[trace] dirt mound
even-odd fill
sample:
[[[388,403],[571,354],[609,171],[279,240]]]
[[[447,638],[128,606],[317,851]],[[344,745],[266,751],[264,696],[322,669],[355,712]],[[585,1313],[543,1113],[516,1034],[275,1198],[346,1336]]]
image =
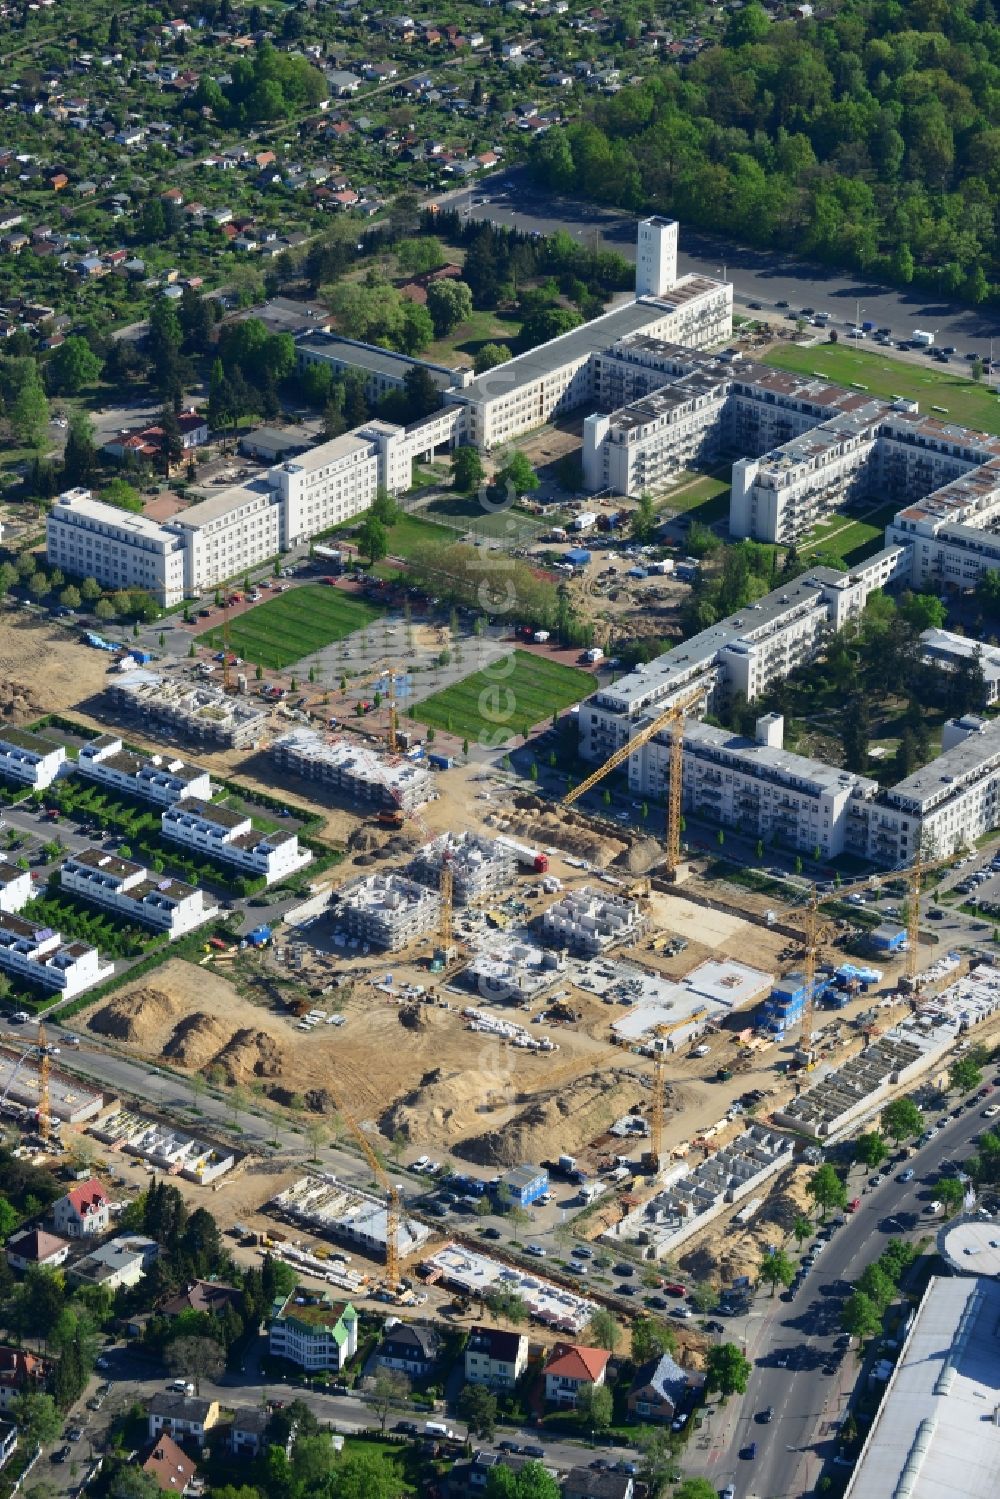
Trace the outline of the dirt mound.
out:
[[[181,1009],[181,1003],[160,989],[144,988],[133,992],[116,996],[89,1017],[87,1027],[96,1033],[116,1039],[145,1046],[158,1045],[158,1039],[164,1027],[175,1020]]]
[[[217,1018],[202,1012],[195,1012],[179,1022],[163,1049],[164,1056],[185,1069],[201,1070],[211,1063],[226,1042],[229,1035],[228,1028]]]
[[[370,852],[379,846],[379,839],[373,830],[364,826],[360,826],[352,832],[347,841],[347,846],[351,851],[360,852]]]
[[[705,1234],[705,1238],[679,1257],[678,1264],[685,1273],[718,1286],[726,1285],[742,1275],[757,1280],[762,1261],[773,1244],[782,1244],[790,1236],[793,1223],[800,1214],[811,1217],[814,1207],[806,1193],[805,1186],[811,1172],[811,1168],[799,1167],[788,1174],[770,1194],[751,1224],[743,1226],[733,1221],[721,1225],[717,1222]]]
[[[585,815],[568,808],[555,814],[546,804],[530,794],[518,793],[512,798],[513,814],[503,813],[487,817],[486,821],[500,830],[539,843],[559,848],[602,868],[623,852],[627,844],[617,838],[604,836]]]
[[[43,703],[32,688],[21,680],[0,680],[0,716],[17,724],[36,719],[46,711]]]
[[[418,1003],[402,1005],[398,1012],[399,1023],[409,1029],[417,1030],[426,1028],[428,1024],[428,1007]]]
[[[635,1080],[614,1069],[603,1073],[591,1072],[520,1107],[505,1111],[506,1117],[495,1126],[453,1147],[456,1153],[483,1164],[509,1166],[525,1160],[540,1160],[556,1156],[567,1148],[567,1142],[586,1142],[603,1133],[635,1098]]]
[[[640,838],[622,851],[613,861],[616,868],[622,868],[633,874],[644,874],[663,860],[663,849],[653,838]]]
[[[337,1105],[331,1094],[324,1088],[308,1090],[305,1095],[306,1108],[313,1113],[333,1115],[337,1113]]]
[[[222,1067],[231,1083],[241,1084],[253,1078],[273,1078],[281,1076],[286,1067],[283,1049],[273,1036],[259,1029],[245,1028],[236,1031],[214,1059],[215,1065]]]

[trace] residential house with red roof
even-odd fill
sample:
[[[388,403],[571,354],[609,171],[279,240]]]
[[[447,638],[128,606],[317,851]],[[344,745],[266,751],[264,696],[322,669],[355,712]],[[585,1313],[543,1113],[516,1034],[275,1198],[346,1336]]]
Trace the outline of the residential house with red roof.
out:
[[[557,1344],[545,1368],[545,1397],[547,1402],[566,1407],[575,1408],[580,1388],[583,1384],[604,1385],[610,1354],[605,1350],[579,1345]]]
[[[93,1177],[75,1188],[53,1204],[54,1223],[57,1233],[71,1239],[97,1236],[107,1232],[110,1225],[110,1199],[99,1181]]]

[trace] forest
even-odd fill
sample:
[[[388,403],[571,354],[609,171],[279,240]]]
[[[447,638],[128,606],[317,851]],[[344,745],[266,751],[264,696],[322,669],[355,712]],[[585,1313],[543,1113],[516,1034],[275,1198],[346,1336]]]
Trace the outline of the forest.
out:
[[[666,211],[685,223],[865,272],[901,285],[912,283],[978,304],[995,295],[1000,273],[994,207],[1000,184],[1000,129],[996,121],[1000,81],[1000,27],[992,0],[913,0],[852,0],[820,19],[774,22],[755,0],[730,17],[721,45],[704,50],[689,66],[664,65],[642,82],[589,105],[585,119],[541,135],[530,150],[530,167],[548,189],[634,210]]]

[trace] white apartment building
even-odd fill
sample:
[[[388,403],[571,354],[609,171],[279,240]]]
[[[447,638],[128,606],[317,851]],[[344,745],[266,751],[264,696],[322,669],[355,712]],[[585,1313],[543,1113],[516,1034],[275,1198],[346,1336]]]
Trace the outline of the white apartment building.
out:
[[[983,676],[983,695],[977,706],[983,708],[994,706],[1000,696],[1000,647],[942,629],[932,628],[921,633],[922,658],[926,662],[953,672],[966,665],[977,664]]]
[[[63,942],[59,933],[9,913],[0,913],[0,969],[13,977],[69,998],[111,977],[114,972],[113,964],[102,964],[97,949],[79,941]]]
[[[102,734],[81,748],[77,760],[77,771],[87,778],[113,789],[160,806],[170,805],[186,797],[210,800],[214,792],[209,772],[199,767],[159,755],[146,756],[124,751],[122,739],[110,734]]]
[[[877,781],[784,750],[780,717],[771,714],[758,722],[758,738],[751,740],[704,723],[687,721],[684,728],[683,805],[686,812],[737,830],[749,838],[808,853],[818,848],[825,859],[847,851],[863,856],[867,853],[867,804],[879,794]],[[639,752],[646,791],[665,794],[669,764],[669,742],[653,741]]]
[[[310,330],[296,340],[296,358],[299,371],[314,365],[321,365],[330,369],[335,375],[353,371],[360,373],[364,378],[366,399],[373,404],[377,403],[387,394],[405,389],[406,377],[415,368],[426,369],[439,390],[444,391],[460,385],[465,377],[462,371],[458,371],[377,346],[319,330]]]
[[[63,890],[82,897],[117,913],[130,922],[167,933],[173,941],[218,915],[218,907],[206,906],[202,890],[179,880],[153,875],[143,866],[97,849],[85,849],[76,855],[69,855],[60,869],[60,883]]]
[[[936,759],[881,794],[870,821],[869,854],[881,862],[911,862],[919,849],[928,857],[942,857],[975,845],[976,840],[1000,827],[1000,721],[968,715],[947,721],[942,732],[942,752]]]
[[[46,529],[48,562],[72,577],[93,577],[108,590],[146,589],[163,607],[181,602],[185,592],[183,539],[173,530],[137,514],[133,514],[95,499],[89,490],[77,487],[59,496],[50,509]]]
[[[723,365],[716,369],[696,369],[610,415],[594,414],[585,419],[583,434],[584,487],[591,491],[610,490],[627,496],[664,488],[681,469],[711,463],[719,457],[729,385]]]
[[[4,726],[0,731],[0,777],[39,789],[45,789],[55,780],[66,761],[65,747],[54,743],[45,737],[19,728]]]
[[[0,912],[11,914],[18,912],[32,898],[33,886],[29,870],[22,870],[11,864],[0,861]]]
[[[290,549],[320,532],[367,509],[375,499],[379,481],[378,449],[374,441],[354,432],[345,434],[278,465],[270,471],[269,479],[280,501],[283,521],[282,546]]]
[[[861,612],[870,593],[891,582],[905,562],[905,549],[889,548],[847,574],[819,567],[772,592],[678,646],[595,692],[581,704],[578,722],[581,756],[600,763],[652,718],[692,692],[701,691],[709,707],[724,693],[742,693],[751,703],[773,682],[816,654],[827,637]],[[637,758],[630,762],[630,777],[637,789],[651,791]]]
[[[165,809],[161,817],[161,827],[164,837],[237,869],[250,878],[263,877],[268,885],[295,873],[311,861],[312,853],[298,848],[298,836],[293,832],[277,831],[265,834],[254,831],[250,816],[189,797]]]
[[[356,1311],[350,1303],[330,1303],[322,1293],[297,1288],[289,1296],[271,1321],[269,1329],[269,1351],[309,1371],[330,1370],[338,1373],[357,1351],[358,1323]]]
[[[184,559],[184,594],[189,597],[198,596],[228,579],[242,576],[247,570],[278,556],[283,544],[282,512],[276,496],[266,481],[255,482],[227,489],[180,512],[167,523],[165,528],[180,537]]]
[[[733,464],[730,512],[730,535],[751,538],[785,544],[808,532],[822,517],[848,504],[869,485],[868,463],[876,443],[883,405],[872,401],[870,410],[841,414],[784,444],[761,458],[744,458]]]

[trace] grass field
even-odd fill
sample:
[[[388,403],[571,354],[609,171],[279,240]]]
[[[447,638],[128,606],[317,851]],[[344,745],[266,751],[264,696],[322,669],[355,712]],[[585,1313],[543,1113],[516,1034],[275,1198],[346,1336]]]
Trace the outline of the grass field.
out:
[[[956,365],[945,367],[927,361],[926,366],[847,346],[823,344],[807,348],[787,344],[773,349],[763,358],[766,364],[801,373],[816,373],[841,384],[862,385],[874,396],[886,398],[901,396],[919,401],[922,414],[931,414],[934,406],[942,407],[954,422],[1000,436],[1000,398],[983,383],[977,384],[963,374],[958,374]]]
[[[489,311],[474,310],[470,318],[456,327],[447,337],[432,342],[421,356],[427,360],[453,367],[460,365],[472,366],[476,353],[486,344],[491,342],[513,346],[520,335],[521,321],[512,314],[502,314]]]
[[[561,520],[554,517],[543,521],[512,506],[499,510],[484,508],[477,495],[455,494],[433,499],[426,507],[426,515],[440,517],[443,523],[481,537],[496,538],[516,544],[524,542],[530,543]]]
[[[348,596],[336,589],[317,584],[295,588],[255,607],[245,614],[232,620],[229,632],[231,649],[248,663],[272,669],[281,669],[362,628],[381,616],[383,611],[362,600]],[[222,628],[216,627],[198,637],[202,645],[222,649]]]
[[[854,516],[837,513],[824,519],[797,545],[800,555],[806,557],[820,553],[848,569],[884,546],[884,530],[899,507],[892,502],[866,509]]]
[[[655,500],[657,510],[677,515],[684,514],[690,517],[691,521],[707,525],[728,518],[731,486],[728,476],[701,475],[688,472],[680,476],[675,487]]]
[[[415,705],[414,716],[420,722],[464,739],[498,745],[551,717],[552,713],[580,700],[594,690],[595,682],[592,674],[519,650]]]

